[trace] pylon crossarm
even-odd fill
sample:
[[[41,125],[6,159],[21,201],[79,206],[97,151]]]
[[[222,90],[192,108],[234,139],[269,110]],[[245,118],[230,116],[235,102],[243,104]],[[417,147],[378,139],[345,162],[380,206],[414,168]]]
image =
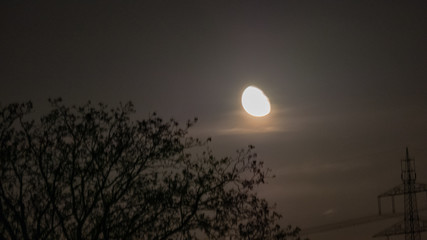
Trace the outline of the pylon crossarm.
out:
[[[427,192],[427,184],[419,183],[415,183],[414,190],[415,193],[422,192]]]
[[[377,196],[380,198],[385,197],[389,197],[399,195],[403,195],[405,192],[404,188],[404,184],[401,184]],[[414,187],[412,192],[415,193],[423,192],[427,192],[427,184],[420,183],[416,183],[415,182]]]
[[[377,196],[380,198],[383,197],[388,197],[398,195],[403,195],[404,193],[404,185],[402,184],[400,185],[399,185]]]

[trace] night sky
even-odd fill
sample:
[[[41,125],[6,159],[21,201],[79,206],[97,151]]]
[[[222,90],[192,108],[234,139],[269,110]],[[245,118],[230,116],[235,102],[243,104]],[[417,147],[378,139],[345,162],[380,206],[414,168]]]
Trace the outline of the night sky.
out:
[[[400,162],[408,145],[410,155],[416,159],[418,182],[427,183],[427,35],[427,1],[220,1],[39,1],[16,1],[0,2],[0,102],[3,106],[12,102],[33,100],[37,111],[47,111],[49,97],[62,97],[67,104],[80,104],[90,100],[116,106],[121,102],[131,101],[135,104],[138,118],[144,118],[154,111],[166,119],[173,117],[182,122],[197,116],[199,121],[190,134],[204,138],[213,137],[212,147],[218,156],[234,155],[236,149],[254,144],[259,157],[277,176],[258,192],[277,205],[277,210],[284,216],[281,225],[291,224],[306,228],[376,214],[378,195],[400,183]],[[398,221],[396,219],[308,236],[313,240],[369,240],[371,236]],[[266,118],[254,118],[245,113],[240,102],[241,93],[249,84],[261,88],[271,101],[273,111]],[[427,207],[427,201],[424,194],[418,204],[420,209]]]

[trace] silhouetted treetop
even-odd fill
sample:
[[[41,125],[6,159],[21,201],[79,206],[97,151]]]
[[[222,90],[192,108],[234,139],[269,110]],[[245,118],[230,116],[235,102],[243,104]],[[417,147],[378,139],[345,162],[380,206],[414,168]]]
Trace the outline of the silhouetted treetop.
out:
[[[252,146],[238,151],[235,157],[217,158],[209,148],[209,140],[203,141],[188,135],[188,130],[197,120],[189,121],[183,127],[175,120],[166,121],[152,113],[147,119],[135,120],[131,117],[135,111],[132,103],[126,103],[114,108],[101,104],[88,103],[80,106],[66,106],[61,99],[50,100],[51,108],[50,112],[36,121],[31,119],[32,106],[31,102],[20,104],[10,104],[0,108],[0,239],[181,239],[297,239],[299,229],[290,227],[282,228],[276,223],[280,217],[266,200],[256,196],[256,186],[263,184],[269,173],[257,159]]]

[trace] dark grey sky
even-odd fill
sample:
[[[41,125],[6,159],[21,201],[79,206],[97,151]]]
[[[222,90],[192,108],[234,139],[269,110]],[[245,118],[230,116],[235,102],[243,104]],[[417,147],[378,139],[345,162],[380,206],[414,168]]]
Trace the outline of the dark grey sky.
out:
[[[205,1],[85,1],[69,3],[63,1],[36,3],[28,1],[3,1],[0,6],[0,103],[5,104],[15,101],[33,100],[39,108],[46,108],[46,98],[60,96],[68,103],[82,103],[88,100],[105,102],[113,105],[128,100],[135,102],[138,117],[145,117],[154,110],[166,118],[174,117],[182,121],[197,116],[201,120],[192,133],[201,137],[213,136],[213,148],[221,155],[232,155],[235,149],[254,143],[260,156],[277,177],[259,192],[276,203],[279,211],[284,215],[283,224],[289,223],[307,227],[376,214],[377,195],[400,183],[400,163],[406,145],[416,159],[419,182],[427,182],[427,15],[427,1]],[[261,88],[268,96],[272,104],[272,114],[262,119],[254,119],[245,114],[240,104],[240,95],[245,87],[252,84]],[[339,239],[364,240],[394,222],[385,222],[309,236],[314,240]],[[420,208],[427,208],[426,199],[422,198],[419,203]]]

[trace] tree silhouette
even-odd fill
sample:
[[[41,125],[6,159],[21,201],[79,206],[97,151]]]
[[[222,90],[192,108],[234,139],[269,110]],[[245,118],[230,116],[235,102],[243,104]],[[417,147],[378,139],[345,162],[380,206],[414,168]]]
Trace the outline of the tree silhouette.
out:
[[[256,195],[255,187],[264,183],[268,173],[252,151],[252,146],[245,150],[239,150],[236,157],[215,158],[206,141],[188,136],[188,130],[195,121],[190,121],[182,128],[175,120],[165,121],[153,114],[144,120],[132,120],[133,105],[128,103],[113,109],[103,104],[95,105],[88,103],[84,105],[67,107],[60,99],[50,100],[52,110],[38,121],[28,119],[32,109],[32,103],[12,104],[0,108],[0,239],[283,239],[298,238],[299,229],[289,226],[283,229],[276,223],[280,217],[265,200]]]

